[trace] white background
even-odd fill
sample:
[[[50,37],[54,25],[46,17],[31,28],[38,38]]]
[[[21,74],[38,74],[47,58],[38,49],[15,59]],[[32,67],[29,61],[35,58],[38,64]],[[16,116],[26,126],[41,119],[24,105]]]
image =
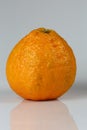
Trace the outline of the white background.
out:
[[[0,0],[0,121],[2,122],[0,126],[0,129],[5,130],[9,130],[9,129],[13,130],[10,125],[10,114],[12,110],[17,104],[23,100],[11,91],[6,79],[5,72],[5,67],[7,58],[11,50],[14,46],[19,40],[33,29],[40,27],[44,27],[53,29],[57,31],[62,37],[64,37],[69,44],[72,48],[75,54],[77,62],[77,73],[76,80],[72,88],[63,96],[59,99],[60,101],[64,103],[69,110],[71,115],[75,122],[78,130],[86,130],[87,128],[87,121],[86,123],[87,117],[87,35],[87,0],[14,0],[16,1],[8,0]],[[54,129],[58,128],[58,125],[56,124]],[[61,130],[65,130],[64,128],[60,129]],[[48,105],[47,108],[49,109]],[[35,129],[31,127],[33,129],[31,130]],[[15,127],[14,130],[16,130]],[[43,127],[45,130],[44,126]]]

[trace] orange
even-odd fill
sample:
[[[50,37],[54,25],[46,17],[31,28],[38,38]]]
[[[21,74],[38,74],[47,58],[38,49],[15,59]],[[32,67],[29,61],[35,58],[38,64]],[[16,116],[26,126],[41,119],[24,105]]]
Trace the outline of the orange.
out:
[[[11,52],[8,58],[6,66],[6,73],[8,82],[11,87],[17,94],[26,99],[39,100],[45,100],[54,99],[64,94],[72,85],[75,79],[76,71],[76,60],[74,54],[72,50],[68,44],[58,33],[53,30],[43,28],[40,28],[33,30],[27,35],[18,42]]]

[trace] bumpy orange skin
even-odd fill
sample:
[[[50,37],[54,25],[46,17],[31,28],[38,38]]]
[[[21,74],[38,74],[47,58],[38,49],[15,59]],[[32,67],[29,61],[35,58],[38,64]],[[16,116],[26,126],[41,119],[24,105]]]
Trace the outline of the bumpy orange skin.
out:
[[[39,100],[43,100],[54,99],[60,96],[66,92],[72,85],[75,79],[76,71],[76,62],[75,57],[72,50],[64,39],[58,34],[53,30],[48,30],[44,28],[39,28],[32,31],[21,40],[16,45],[13,49],[8,58],[6,66],[6,71],[7,79],[11,87],[17,94],[26,99]]]

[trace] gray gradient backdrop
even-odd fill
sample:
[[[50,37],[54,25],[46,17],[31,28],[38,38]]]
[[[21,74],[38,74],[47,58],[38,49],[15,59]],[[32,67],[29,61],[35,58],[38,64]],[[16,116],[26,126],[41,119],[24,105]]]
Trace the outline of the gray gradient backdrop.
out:
[[[76,56],[77,62],[77,73],[76,82],[85,82],[86,85],[87,83],[87,0],[13,0],[15,1],[9,0],[0,0],[0,87],[1,85],[0,90],[3,86],[5,89],[8,88],[8,85],[5,74],[5,66],[7,58],[11,50],[16,43],[24,36],[34,28],[43,27],[51,28],[55,30],[63,37],[67,40],[69,44],[73,49]]]

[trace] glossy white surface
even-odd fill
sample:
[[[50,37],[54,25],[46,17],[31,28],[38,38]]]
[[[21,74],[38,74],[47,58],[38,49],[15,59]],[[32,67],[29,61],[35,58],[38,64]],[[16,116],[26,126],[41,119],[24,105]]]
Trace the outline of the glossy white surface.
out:
[[[86,130],[87,128],[87,83],[78,83],[78,82],[74,84],[74,85],[68,92],[58,99],[57,100],[47,101],[36,101],[24,100],[18,96],[13,92],[9,89],[7,90],[3,89],[1,90],[0,99],[0,130],[42,130],[82,130]]]

